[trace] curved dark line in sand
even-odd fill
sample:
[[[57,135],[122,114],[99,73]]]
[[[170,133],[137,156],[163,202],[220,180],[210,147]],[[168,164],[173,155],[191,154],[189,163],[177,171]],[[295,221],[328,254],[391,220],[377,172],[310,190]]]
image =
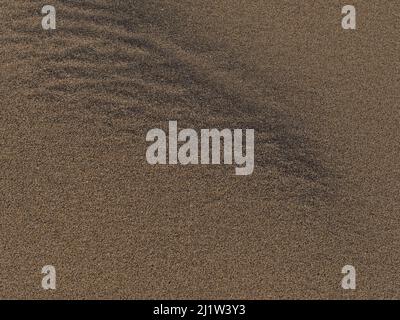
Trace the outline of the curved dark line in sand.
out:
[[[321,155],[321,148],[308,137],[301,123],[279,108],[279,104],[265,105],[265,97],[257,91],[256,84],[242,77],[233,64],[229,66],[222,66],[203,55],[193,53],[150,32],[139,32],[141,23],[150,23],[136,1],[69,1],[58,1],[59,27],[56,33],[43,37],[43,32],[37,29],[24,28],[25,22],[21,18],[13,28],[22,43],[26,37],[33,37],[41,44],[56,44],[52,50],[32,48],[31,56],[36,56],[41,84],[31,96],[38,101],[52,101],[62,99],[63,103],[73,104],[77,107],[113,118],[120,118],[132,123],[133,115],[137,123],[130,132],[144,137],[147,130],[170,120],[178,120],[179,125],[197,128],[223,127],[234,128],[254,128],[256,132],[256,165],[263,170],[276,169],[283,175],[293,177],[306,186],[297,198],[304,202],[329,201],[334,195],[337,176]],[[18,5],[25,5],[29,8],[37,7],[40,1],[20,1]],[[114,130],[123,131],[127,128],[119,127]],[[269,101],[273,101],[275,97],[268,97]]]

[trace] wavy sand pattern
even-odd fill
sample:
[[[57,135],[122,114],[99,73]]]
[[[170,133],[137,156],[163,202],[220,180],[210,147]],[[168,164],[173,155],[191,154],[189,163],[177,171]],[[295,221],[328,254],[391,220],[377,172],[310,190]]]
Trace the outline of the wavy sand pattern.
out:
[[[265,29],[256,12],[273,9],[278,20],[300,8],[288,2],[272,1],[255,9],[238,0],[232,8],[225,2],[206,1],[202,7],[190,0],[170,4],[158,1],[52,1],[57,10],[57,31],[45,32],[40,27],[42,1],[2,1],[1,5],[1,113],[2,181],[0,193],[4,201],[1,205],[2,246],[0,264],[1,270],[19,270],[1,275],[0,298],[47,298],[48,293],[40,291],[41,267],[46,264],[56,265],[59,276],[59,289],[51,296],[61,298],[251,298],[383,297],[393,297],[398,277],[394,271],[375,273],[376,268],[387,270],[398,260],[398,217],[392,213],[399,203],[380,188],[386,175],[397,169],[388,165],[388,172],[379,172],[382,181],[364,182],[370,170],[358,168],[360,160],[375,156],[380,161],[380,148],[363,153],[357,149],[363,125],[351,127],[334,112],[340,108],[331,96],[340,92],[342,53],[337,48],[337,60],[330,58],[332,51],[320,49],[320,43],[339,41],[333,31],[331,41],[315,31],[314,40],[290,39],[291,29]],[[256,130],[256,170],[251,177],[234,177],[232,168],[220,166],[151,167],[145,161],[146,131],[156,127],[166,128],[169,120],[177,120],[180,128],[252,128]],[[343,293],[339,287],[341,266],[355,263],[365,274],[358,293]],[[298,57],[304,56],[305,46],[329,64],[310,71],[311,60],[303,60],[288,72],[291,65],[297,59],[292,47],[298,47]],[[386,104],[389,110],[396,99],[392,73],[387,78]],[[316,4],[315,15],[330,15],[332,11],[321,1]],[[361,88],[369,87],[370,81],[354,66]],[[310,20],[294,15],[291,19],[307,26]],[[365,101],[372,104],[378,97],[372,91]],[[368,35],[361,34],[358,44],[369,43]],[[386,195],[391,209],[380,210]],[[395,52],[387,49],[385,60],[393,58]],[[364,188],[368,185],[375,185],[375,195]],[[387,155],[396,156],[389,145]],[[388,48],[392,43],[390,33],[387,38]],[[378,132],[376,127],[369,126],[370,132]],[[370,205],[374,213],[365,213]]]

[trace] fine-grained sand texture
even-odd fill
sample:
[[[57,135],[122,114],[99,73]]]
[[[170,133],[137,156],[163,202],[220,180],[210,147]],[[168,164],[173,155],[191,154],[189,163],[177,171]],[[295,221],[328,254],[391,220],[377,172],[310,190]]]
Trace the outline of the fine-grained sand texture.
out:
[[[392,1],[352,1],[357,9],[357,31],[343,30],[340,23],[343,1],[277,1],[212,0],[148,1],[68,0],[49,1],[57,8],[57,31],[42,31],[40,9],[49,2],[39,0],[0,1],[0,122],[0,298],[83,299],[170,299],[371,298],[400,298],[400,255],[399,74],[400,5]],[[149,166],[146,161],[146,133],[153,128],[167,129],[169,120],[177,120],[180,128],[252,128],[256,130],[255,172],[249,177],[234,176],[234,166]],[[341,290],[341,268],[349,263],[357,268],[357,291]],[[57,272],[57,291],[44,291],[41,287],[43,265],[55,265]]]

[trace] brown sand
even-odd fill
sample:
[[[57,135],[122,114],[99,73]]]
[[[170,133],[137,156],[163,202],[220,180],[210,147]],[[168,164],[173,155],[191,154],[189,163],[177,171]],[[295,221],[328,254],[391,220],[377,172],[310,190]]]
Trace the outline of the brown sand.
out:
[[[0,298],[142,299],[147,298],[243,298],[247,299],[292,298],[399,298],[400,279],[399,220],[400,205],[399,124],[399,45],[400,5],[392,1],[351,1],[358,8],[358,31],[343,31],[340,26],[340,11],[345,1],[246,1],[242,0],[118,1],[50,1],[57,9],[57,31],[47,33],[40,28],[40,8],[48,2],[34,0],[0,1],[1,110]],[[157,127],[166,128],[168,120],[178,120],[179,127],[206,128],[256,128],[256,169],[251,177],[234,177],[232,166],[149,167],[145,158],[147,130]],[[348,263],[354,265],[358,273],[357,291],[341,290],[341,268]],[[57,291],[41,290],[41,268],[49,263],[57,268]]]

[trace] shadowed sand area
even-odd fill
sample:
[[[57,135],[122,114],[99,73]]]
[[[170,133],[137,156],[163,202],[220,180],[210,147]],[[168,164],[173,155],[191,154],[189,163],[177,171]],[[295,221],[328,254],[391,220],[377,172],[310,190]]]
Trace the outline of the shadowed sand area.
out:
[[[45,32],[40,27],[42,1],[4,1],[0,2],[1,123],[0,196],[1,255],[0,298],[236,298],[255,299],[278,298],[398,298],[399,235],[399,116],[398,5],[388,1],[355,2],[359,15],[357,31],[347,32],[340,28],[341,1],[315,1],[300,5],[287,1],[197,1],[192,0],[172,1],[52,1],[57,10],[57,31]],[[149,166],[145,160],[147,130],[158,127],[166,129],[169,120],[177,120],[180,128],[253,128],[256,132],[256,167],[252,176],[236,177],[232,166]],[[340,288],[341,267],[353,263],[359,275],[357,292],[345,292]],[[46,293],[40,289],[41,267],[48,264],[56,266],[58,290]]]

